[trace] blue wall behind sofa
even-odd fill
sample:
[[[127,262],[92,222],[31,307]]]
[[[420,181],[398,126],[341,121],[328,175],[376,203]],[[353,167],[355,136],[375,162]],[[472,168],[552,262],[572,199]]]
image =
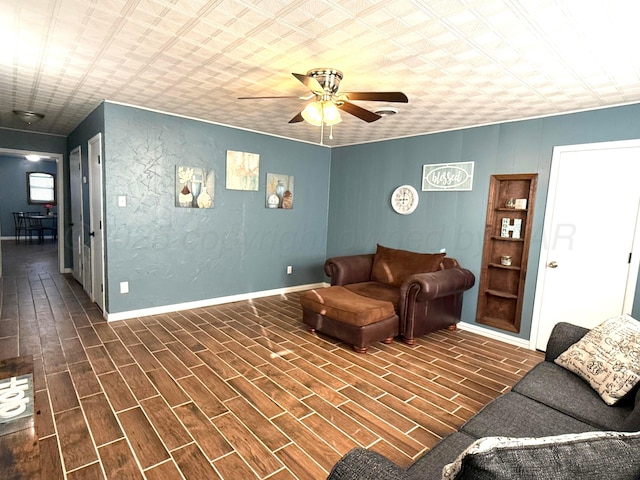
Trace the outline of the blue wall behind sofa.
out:
[[[640,105],[626,106],[460,130],[369,144],[332,148],[331,184],[327,252],[327,256],[374,252],[377,243],[390,247],[426,252],[436,252],[442,248],[477,275],[476,286],[464,295],[463,321],[475,324],[475,319],[489,182],[491,174],[538,173],[538,185],[520,336],[528,340],[530,333],[543,223],[553,146],[640,138]],[[475,161],[473,190],[466,192],[422,192],[420,187],[423,164],[448,163]],[[411,216],[401,216],[392,211],[389,197],[396,187],[403,184],[411,184],[419,191],[420,201],[418,208]],[[640,281],[635,296],[634,316],[640,319]]]
[[[105,125],[104,152],[106,264],[108,271],[107,300],[109,314],[113,313],[320,282],[324,280],[322,265],[325,259],[326,247],[330,164],[331,149],[107,102],[104,106]],[[175,203],[175,177],[178,164],[215,170],[214,209],[176,208]],[[226,190],[225,186],[227,149],[260,154],[259,191]],[[267,173],[291,175],[295,178],[293,210],[272,210],[266,208],[265,186]],[[129,281],[130,294],[119,294],[119,282]],[[126,194],[127,207],[118,207],[117,197]],[[286,275],[286,265],[293,265],[293,275]]]

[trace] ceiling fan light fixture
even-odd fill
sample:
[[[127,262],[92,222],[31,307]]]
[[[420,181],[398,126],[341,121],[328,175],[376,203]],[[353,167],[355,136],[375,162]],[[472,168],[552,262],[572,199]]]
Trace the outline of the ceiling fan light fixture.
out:
[[[30,111],[18,110],[13,110],[13,112],[16,116],[20,120],[29,125],[37,122],[43,119],[45,115],[40,113]]]
[[[342,121],[338,107],[333,102],[327,101],[316,101],[307,105],[301,114],[305,121],[315,126],[320,126],[324,125],[331,126],[341,122]]]

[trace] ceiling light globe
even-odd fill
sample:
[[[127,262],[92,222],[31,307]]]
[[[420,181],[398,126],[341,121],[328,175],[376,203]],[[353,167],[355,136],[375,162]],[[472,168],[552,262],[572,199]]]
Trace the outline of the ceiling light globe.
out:
[[[309,103],[301,113],[302,117],[310,124],[316,126],[321,126],[322,122],[322,102],[315,102]]]
[[[341,118],[339,110],[337,106],[332,102],[325,102],[323,106],[324,116],[324,122],[327,126],[331,126],[337,124],[341,122]]]

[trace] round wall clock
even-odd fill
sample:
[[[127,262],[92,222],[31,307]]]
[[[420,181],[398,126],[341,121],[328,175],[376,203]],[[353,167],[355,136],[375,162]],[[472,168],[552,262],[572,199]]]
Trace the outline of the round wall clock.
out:
[[[392,207],[397,213],[405,215],[413,213],[417,206],[419,201],[418,191],[412,185],[403,185],[395,189],[391,197],[391,203]]]

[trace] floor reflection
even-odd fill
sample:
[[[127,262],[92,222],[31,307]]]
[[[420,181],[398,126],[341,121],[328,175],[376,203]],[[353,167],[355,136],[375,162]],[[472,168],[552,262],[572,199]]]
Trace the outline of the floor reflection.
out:
[[[58,246],[56,242],[48,241],[41,244],[35,243],[23,242],[16,244],[14,240],[2,240],[2,277],[21,277],[35,275],[45,273],[58,273]]]

